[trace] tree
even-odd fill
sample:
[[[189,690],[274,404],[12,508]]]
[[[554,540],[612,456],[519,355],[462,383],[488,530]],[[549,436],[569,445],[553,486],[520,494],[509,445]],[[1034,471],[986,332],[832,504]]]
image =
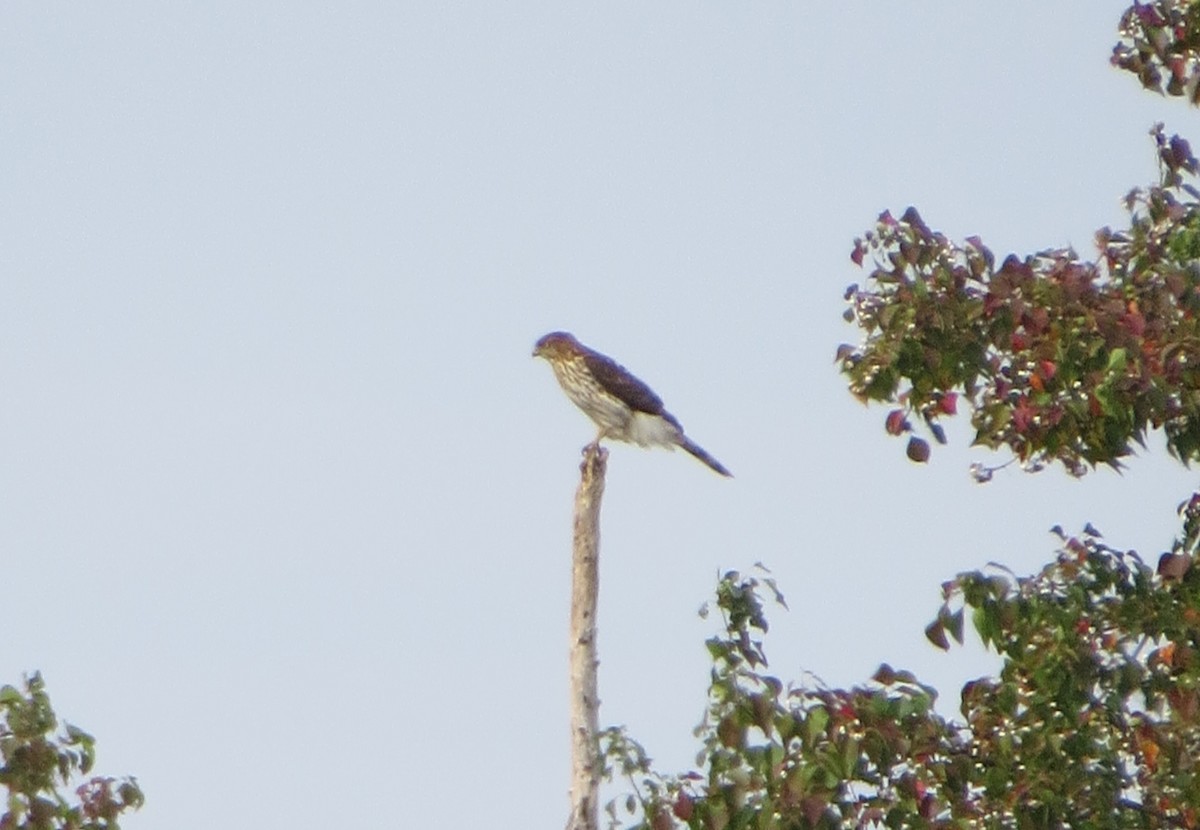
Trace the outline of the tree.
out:
[[[860,265],[867,256],[874,262],[867,287],[849,287],[847,316],[867,334],[861,347],[841,346],[838,355],[854,394],[863,400],[897,403],[884,424],[892,435],[912,432],[911,416],[917,416],[938,442],[946,441],[938,420],[956,414],[962,400],[970,406],[977,444],[1008,449],[1031,470],[1058,461],[1074,476],[1097,464],[1119,465],[1151,428],[1164,428],[1169,451],[1186,463],[1200,457],[1200,291],[1200,200],[1191,180],[1199,167],[1186,140],[1152,129],[1161,169],[1159,184],[1131,191],[1125,200],[1131,217],[1128,229],[1097,231],[1098,261],[1084,260],[1072,249],[1047,250],[1022,258],[1009,254],[1000,265],[978,236],[957,244],[929,228],[912,207],[897,220],[885,211],[873,230],[857,241],[851,257]],[[908,455],[919,462],[928,459],[927,445],[915,436],[909,440]]]
[[[1180,504],[1181,530],[1173,546],[1152,567],[1132,552],[1109,547],[1090,524],[1075,536],[1054,528],[1062,543],[1052,563],[1024,578],[998,568],[963,573],[943,585],[944,604],[924,633],[940,649],[963,639],[966,618],[1003,663],[998,677],[975,680],[962,689],[960,720],[947,720],[934,711],[935,690],[884,664],[869,681],[849,689],[786,683],[766,672],[764,586],[782,600],[769,578],[728,573],[716,590],[724,631],[707,642],[713,665],[702,741],[702,769],[675,776],[655,772],[638,744],[617,728],[603,735],[608,772],[631,781],[630,821],[643,828],[1025,827],[1038,828],[1195,828],[1200,818],[1200,569],[1192,568],[1200,541],[1199,492]],[[977,236],[956,243],[930,228],[912,207],[897,218],[886,212],[853,247],[851,260],[870,269],[864,284],[848,288],[846,318],[862,330],[863,342],[838,349],[838,361],[856,398],[890,404],[884,425],[890,434],[908,436],[907,455],[918,463],[930,459],[930,444],[918,431],[944,443],[942,419],[969,410],[977,444],[1006,450],[1030,472],[1058,463],[1074,476],[1100,465],[1119,466],[1151,429],[1163,429],[1170,452],[1185,464],[1200,459],[1200,191],[1194,183],[1199,166],[1186,140],[1156,125],[1151,132],[1159,164],[1158,183],[1128,193],[1129,227],[1097,231],[1095,261],[1066,247],[998,260]],[[1131,6],[1122,17],[1113,61],[1150,89],[1200,104],[1200,2],[1164,0]],[[994,469],[977,467],[976,478],[986,482]]]
[[[0,687],[0,783],[9,792],[5,810],[0,816],[0,830],[119,830],[119,818],[126,810],[139,808],[145,799],[135,780],[96,776],[80,781],[80,777],[91,772],[95,759],[95,742],[91,735],[70,724],[63,724],[63,735],[54,736],[59,722],[52,708],[39,673],[26,679],[21,689],[8,685]],[[77,800],[70,800],[58,790],[75,782]]]

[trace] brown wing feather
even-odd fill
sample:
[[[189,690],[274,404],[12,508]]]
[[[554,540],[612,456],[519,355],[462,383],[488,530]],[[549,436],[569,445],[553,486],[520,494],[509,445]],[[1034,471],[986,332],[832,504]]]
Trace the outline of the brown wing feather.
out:
[[[626,404],[633,410],[660,416],[664,415],[663,402],[648,386],[619,364],[604,355],[588,350],[582,355],[586,367],[603,389]]]

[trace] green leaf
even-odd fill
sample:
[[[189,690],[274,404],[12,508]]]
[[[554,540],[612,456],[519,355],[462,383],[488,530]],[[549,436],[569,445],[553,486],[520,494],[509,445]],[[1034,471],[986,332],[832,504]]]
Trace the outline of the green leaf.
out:
[[[88,733],[69,723],[64,723],[68,743],[75,744],[83,743],[88,744],[94,743],[94,738]]]
[[[804,723],[806,733],[810,744],[815,744],[819,737],[824,736],[829,720],[829,714],[826,708],[822,706],[816,706],[809,710],[806,715]]]
[[[973,624],[985,647],[993,647],[998,629],[995,614],[982,606],[974,609],[972,614]]]
[[[860,756],[860,745],[857,739],[846,735],[839,743],[839,757],[840,763],[839,774],[842,779],[850,779],[855,776]]]
[[[781,764],[786,757],[786,751],[784,747],[778,743],[774,743],[769,747],[768,754],[768,759],[771,769]]]
[[[1126,350],[1122,347],[1118,347],[1110,353],[1106,368],[1108,374],[1123,374],[1127,365],[1127,357]]]

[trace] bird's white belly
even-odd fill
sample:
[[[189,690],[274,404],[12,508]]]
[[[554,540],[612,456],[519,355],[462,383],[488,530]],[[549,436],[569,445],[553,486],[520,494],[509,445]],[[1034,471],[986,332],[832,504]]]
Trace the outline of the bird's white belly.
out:
[[[633,412],[628,422],[623,440],[629,441],[642,446],[660,446],[672,450],[679,437],[676,428],[662,417],[642,412]]]

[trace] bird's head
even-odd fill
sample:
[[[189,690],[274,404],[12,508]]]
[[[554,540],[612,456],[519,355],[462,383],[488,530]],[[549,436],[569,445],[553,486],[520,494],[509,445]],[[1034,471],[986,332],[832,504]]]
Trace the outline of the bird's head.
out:
[[[536,343],[532,355],[536,357],[541,357],[551,360],[572,356],[580,351],[580,342],[571,334],[564,332],[552,332],[541,337]]]

